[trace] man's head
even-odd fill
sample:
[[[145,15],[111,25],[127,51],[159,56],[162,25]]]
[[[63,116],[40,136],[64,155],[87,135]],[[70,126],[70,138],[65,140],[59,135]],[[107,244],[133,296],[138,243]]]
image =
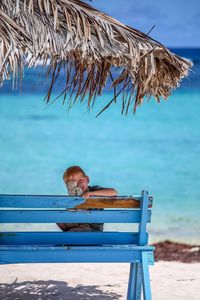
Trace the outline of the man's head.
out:
[[[84,194],[88,189],[89,178],[82,169],[78,166],[72,166],[65,170],[64,174],[63,175],[63,179],[66,185],[67,185],[67,183],[71,181],[75,181],[77,184],[77,186],[81,188]]]

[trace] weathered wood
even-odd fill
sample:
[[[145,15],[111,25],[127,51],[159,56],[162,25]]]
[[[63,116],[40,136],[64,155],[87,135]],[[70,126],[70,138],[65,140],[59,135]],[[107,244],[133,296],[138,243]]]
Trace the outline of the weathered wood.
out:
[[[94,210],[69,210],[71,211],[65,210],[0,210],[0,223],[139,223],[141,218],[141,214],[140,210],[98,210],[100,211]],[[148,222],[150,222],[151,216],[151,212],[149,209],[148,214]]]
[[[61,245],[104,245],[102,244],[111,245],[122,245],[127,244],[138,245],[138,232],[42,232],[4,232],[0,233],[0,245]],[[148,234],[146,234],[146,243],[148,239]]]
[[[59,195],[54,196],[50,195],[21,195],[1,194],[0,197],[0,207],[15,208],[49,208],[47,209],[54,208],[73,208],[78,205],[85,202],[85,199],[82,197],[73,196]]]
[[[117,199],[113,197],[111,198],[106,197],[102,197],[96,198],[91,197],[87,199],[86,199],[84,203],[78,205],[75,207],[80,209],[99,208],[140,208],[141,201],[135,198],[131,197],[126,197],[126,199],[118,197]],[[152,206],[152,199],[151,199],[149,204],[149,208],[153,207]]]
[[[109,262],[119,262],[128,263],[136,261],[137,263],[142,261],[141,253],[144,251],[151,252],[154,250],[154,247],[148,246],[142,247],[127,245],[119,245],[117,246],[66,246],[48,247],[36,246],[1,246],[0,257],[0,264],[19,263],[54,263],[71,262],[69,263],[96,262],[100,263]],[[150,259],[148,264],[152,264],[152,256],[148,256]]]
[[[120,196],[112,197],[91,197],[87,199],[82,197],[72,196],[66,196],[58,195],[60,196],[42,195],[14,195],[0,194],[0,207],[4,207],[9,208],[13,207],[16,208],[79,208],[83,209],[94,208],[139,208],[140,206],[141,196],[134,196],[126,197],[128,196],[118,197]],[[153,199],[151,195],[149,198],[149,208],[151,208]]]
[[[126,232],[2,232],[0,235],[0,264],[21,263],[35,263],[90,262],[127,262],[131,263],[130,276],[127,300],[140,299],[142,285],[144,288],[144,296],[145,300],[151,299],[150,283],[148,267],[155,262],[153,255],[154,248],[148,245],[148,235],[146,231],[146,224],[151,221],[151,213],[152,199],[145,190],[141,196],[121,197],[91,197],[87,199],[82,197],[56,196],[18,195],[0,195],[0,223],[122,223],[135,223],[139,224],[137,232]]]
[[[146,300],[150,300],[152,299],[151,295],[150,278],[149,272],[148,263],[149,258],[147,252],[142,252],[142,264],[141,264],[143,280],[143,291],[144,299]]]
[[[148,220],[148,193],[144,191],[142,191],[141,209],[141,220],[139,226],[139,238],[138,245],[145,245],[146,243],[146,228]]]

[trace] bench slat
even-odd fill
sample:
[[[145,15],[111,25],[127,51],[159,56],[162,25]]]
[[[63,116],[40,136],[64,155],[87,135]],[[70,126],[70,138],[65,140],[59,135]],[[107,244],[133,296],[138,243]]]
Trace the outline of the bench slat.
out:
[[[0,223],[136,223],[140,222],[141,216],[141,210],[116,210],[88,211],[79,210],[75,211],[59,210],[2,210],[0,213]],[[147,218],[147,222],[150,222],[151,216],[151,212],[149,209]]]
[[[0,245],[39,245],[44,244],[59,245],[92,245],[97,244],[95,245],[108,244],[138,244],[138,233],[126,232],[2,232],[0,235]],[[148,240],[148,236],[146,233],[146,240]]]
[[[138,208],[140,205],[141,196],[127,197],[91,197],[87,199],[80,197],[65,196],[35,195],[0,195],[0,207],[29,208],[80,208],[84,209],[91,208]],[[150,196],[149,207],[152,207],[152,198]]]
[[[149,252],[148,258],[149,264],[153,264],[153,256],[152,252],[154,249],[154,247],[148,246],[141,247],[127,246],[122,245],[120,246],[88,246],[90,247],[84,246],[80,247],[76,246],[72,247],[67,246],[47,247],[15,246],[3,247],[2,245],[0,252],[0,264],[21,263],[61,263],[68,262],[72,263],[93,262],[103,263],[106,262],[121,262],[125,263],[132,262],[141,262],[141,251],[145,251]]]

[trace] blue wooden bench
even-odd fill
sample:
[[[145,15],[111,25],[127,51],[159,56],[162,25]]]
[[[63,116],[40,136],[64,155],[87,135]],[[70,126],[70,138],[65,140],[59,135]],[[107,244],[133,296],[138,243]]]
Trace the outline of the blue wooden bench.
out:
[[[151,216],[152,198],[144,190],[140,196],[122,197],[97,197],[85,199],[81,197],[59,196],[14,195],[0,195],[0,223],[123,223],[135,223],[137,227],[136,232],[63,232],[59,231],[27,232],[1,232],[0,237],[0,264],[31,263],[89,263],[95,262],[130,263],[130,273],[128,287],[127,299],[132,300],[141,299],[142,293],[144,299],[151,299],[150,281],[149,274],[149,265],[154,263],[153,253],[154,247],[148,245],[148,234],[146,230],[147,223],[151,222]]]

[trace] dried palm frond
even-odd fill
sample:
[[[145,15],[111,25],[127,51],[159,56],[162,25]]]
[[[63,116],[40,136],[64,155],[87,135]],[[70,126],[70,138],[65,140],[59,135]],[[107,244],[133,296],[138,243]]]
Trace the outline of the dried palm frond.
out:
[[[49,64],[48,76],[51,76],[51,84],[46,101],[50,100],[53,86],[61,70],[65,69],[65,87],[61,94],[65,100],[66,94],[70,95],[68,105],[72,106],[77,100],[82,101],[87,97],[87,106],[92,108],[96,96],[101,94],[109,78],[114,94],[113,99],[106,105],[105,109],[121,95],[122,103],[122,112],[128,112],[131,105],[134,112],[138,105],[142,103],[144,97],[154,96],[159,103],[161,97],[167,99],[173,89],[177,87],[181,79],[187,75],[192,63],[172,53],[158,42],[141,32],[125,25],[85,3],[78,0],[2,0],[0,8],[22,28],[30,40],[16,41],[15,45],[16,49],[23,49],[29,52],[28,66],[36,65],[39,58],[45,65]],[[0,71],[5,79],[4,69]],[[10,66],[15,66],[15,61],[13,60]],[[14,30],[10,26],[10,33]],[[24,48],[24,41],[26,41],[26,48]],[[9,40],[9,34],[6,38]]]
[[[0,9],[0,21],[1,19],[0,28],[0,86],[5,79],[10,79],[12,72],[15,79],[18,75],[19,72],[22,77],[23,67],[23,58],[27,48],[27,43],[31,40],[27,34],[22,27],[9,17],[5,12]]]

